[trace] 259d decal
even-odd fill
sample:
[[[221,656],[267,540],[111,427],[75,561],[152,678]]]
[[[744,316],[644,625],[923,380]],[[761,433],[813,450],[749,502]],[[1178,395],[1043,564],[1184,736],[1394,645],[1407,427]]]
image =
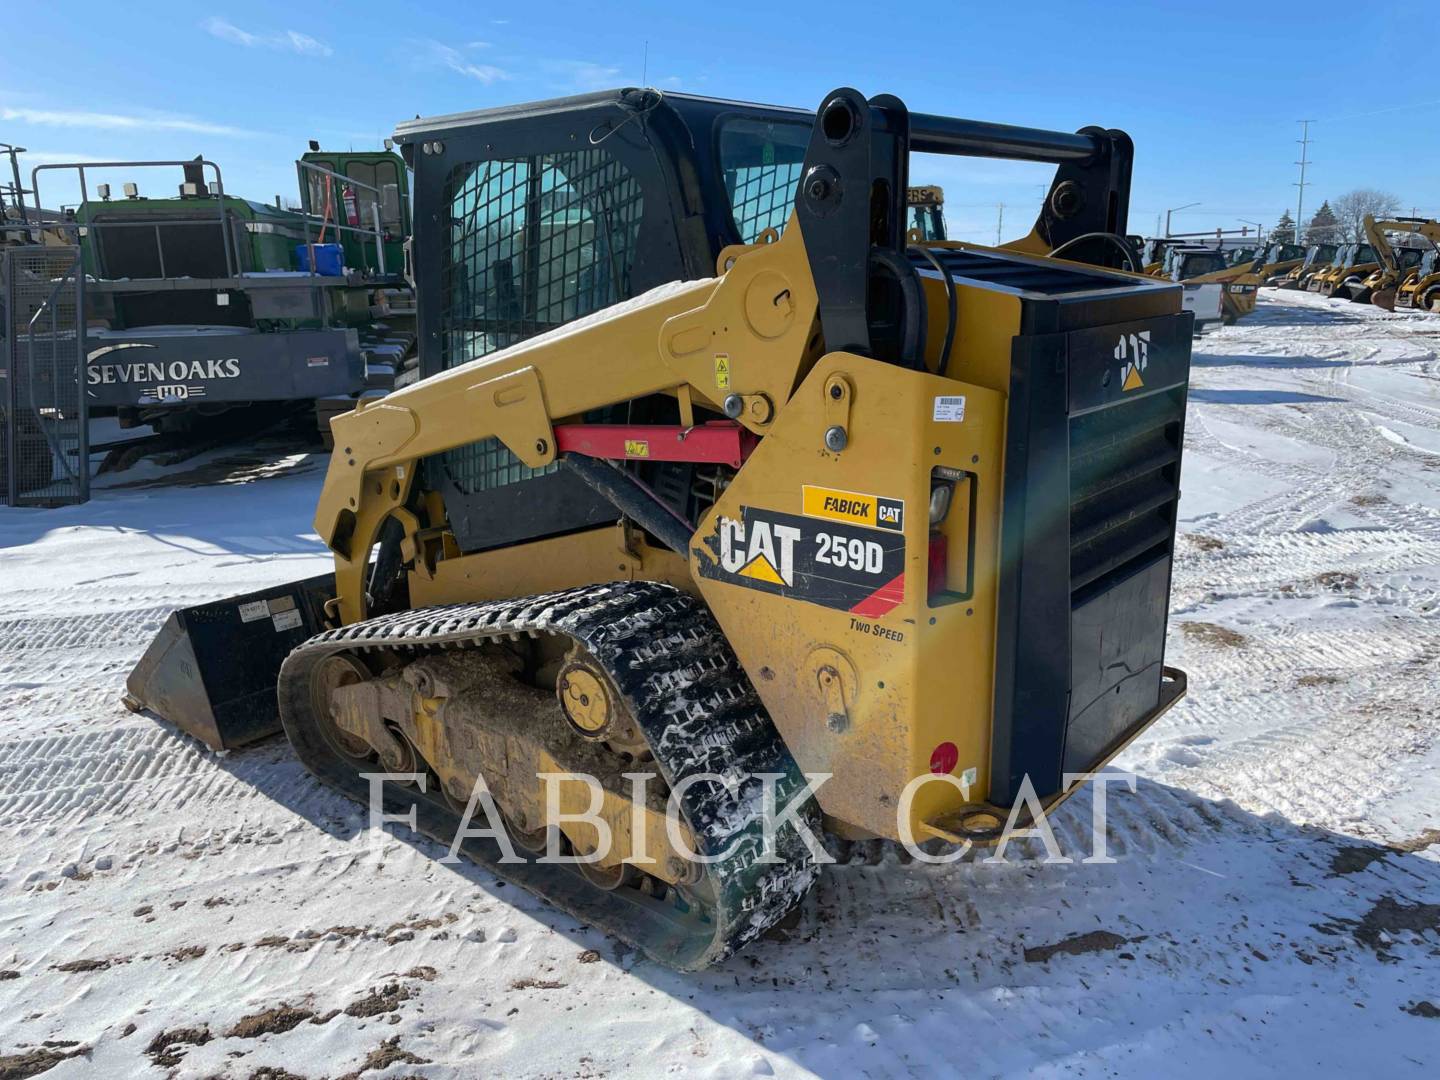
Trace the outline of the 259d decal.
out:
[[[707,541],[716,561],[700,560],[702,576],[869,617],[881,617],[904,599],[904,536],[896,532],[856,527],[752,507],[742,507],[740,520],[721,516]]]

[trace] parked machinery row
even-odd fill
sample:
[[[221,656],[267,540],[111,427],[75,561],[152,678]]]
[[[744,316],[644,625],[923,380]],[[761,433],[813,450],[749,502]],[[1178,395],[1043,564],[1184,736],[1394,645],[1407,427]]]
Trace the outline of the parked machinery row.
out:
[[[1257,270],[1264,284],[1284,289],[1302,289],[1329,297],[1374,304],[1386,310],[1440,310],[1440,222],[1425,218],[1405,217],[1377,220],[1368,214],[1364,220],[1365,242],[1312,245],[1303,251],[1296,245],[1272,245],[1276,258]],[[1392,243],[1392,234],[1421,238],[1423,245]]]

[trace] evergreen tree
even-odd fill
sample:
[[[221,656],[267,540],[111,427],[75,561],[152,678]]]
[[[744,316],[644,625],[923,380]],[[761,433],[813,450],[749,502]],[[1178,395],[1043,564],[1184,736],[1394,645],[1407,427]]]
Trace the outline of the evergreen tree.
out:
[[[1285,243],[1292,242],[1295,236],[1295,222],[1287,209],[1272,230],[1270,235],[1274,241]]]
[[[1320,243],[1333,243],[1338,241],[1340,229],[1339,223],[1327,199],[1311,219],[1305,231],[1304,243],[1308,245]]]

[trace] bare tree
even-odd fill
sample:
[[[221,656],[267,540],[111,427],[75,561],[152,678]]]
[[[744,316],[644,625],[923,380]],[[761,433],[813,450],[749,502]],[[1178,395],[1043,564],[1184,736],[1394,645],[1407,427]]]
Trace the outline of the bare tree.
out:
[[[1379,219],[1392,217],[1399,212],[1400,202],[1397,196],[1380,190],[1363,188],[1352,190],[1340,196],[1330,204],[1338,224],[1342,240],[1346,242],[1359,242],[1365,240],[1363,221],[1367,214]]]

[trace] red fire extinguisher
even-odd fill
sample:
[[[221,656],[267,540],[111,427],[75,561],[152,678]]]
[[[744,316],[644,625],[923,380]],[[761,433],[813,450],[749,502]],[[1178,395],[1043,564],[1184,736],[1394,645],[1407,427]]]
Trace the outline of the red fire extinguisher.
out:
[[[354,188],[347,185],[343,190],[343,202],[348,226],[357,227],[360,223],[360,216],[357,196]]]

